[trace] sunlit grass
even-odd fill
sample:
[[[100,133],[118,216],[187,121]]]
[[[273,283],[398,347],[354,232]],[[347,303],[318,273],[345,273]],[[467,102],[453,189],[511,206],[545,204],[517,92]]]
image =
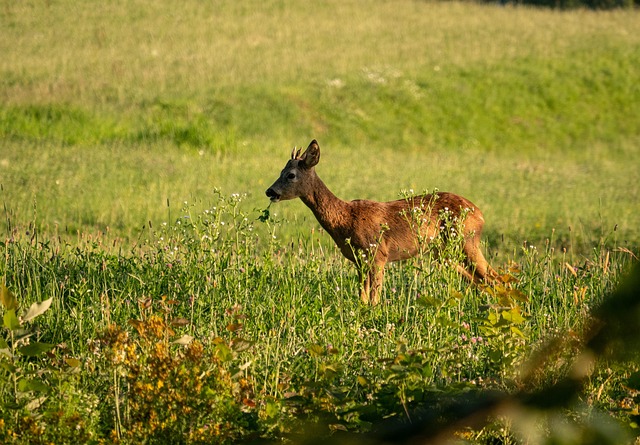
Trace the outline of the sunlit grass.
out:
[[[50,102],[134,104],[138,101],[168,95],[191,96],[205,93],[213,88],[247,84],[288,85],[302,80],[323,81],[351,74],[352,70],[390,68],[412,76],[439,67],[446,73],[449,68],[481,64],[496,65],[524,58],[534,59],[564,57],[568,49],[604,45],[625,41],[638,45],[638,36],[631,32],[637,21],[637,14],[627,11],[597,13],[590,11],[563,12],[525,8],[500,8],[464,3],[397,2],[383,3],[371,2],[367,8],[357,1],[335,1],[311,5],[304,4],[253,1],[241,5],[225,2],[210,3],[184,2],[179,9],[160,2],[152,5],[127,2],[86,2],[81,5],[60,2],[43,5],[16,3],[3,8],[3,52],[2,70],[11,76],[5,76],[4,100],[21,103]]]

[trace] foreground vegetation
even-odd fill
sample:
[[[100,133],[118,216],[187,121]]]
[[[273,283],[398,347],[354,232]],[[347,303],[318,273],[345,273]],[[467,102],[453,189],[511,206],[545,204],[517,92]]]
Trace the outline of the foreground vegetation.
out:
[[[411,420],[455,397],[482,397],[489,390],[534,392],[554,384],[573,372],[585,372],[585,387],[572,398],[547,401],[560,410],[537,414],[538,421],[565,424],[561,443],[579,443],[594,433],[614,443],[628,436],[637,419],[637,357],[631,348],[616,359],[574,364],[588,341],[593,311],[614,288],[635,257],[629,250],[608,251],[599,245],[581,264],[557,249],[552,239],[542,251],[526,245],[502,271],[502,282],[485,289],[472,289],[462,282],[452,265],[431,261],[429,256],[390,268],[383,305],[363,307],[357,298],[357,278],[333,250],[322,250],[315,239],[293,242],[278,239],[279,223],[258,221],[241,210],[241,196],[223,197],[204,213],[192,213],[186,207],[176,222],[147,232],[133,253],[107,254],[108,238],[87,238],[72,246],[15,232],[2,245],[4,279],[13,289],[3,289],[4,311],[2,437],[6,443],[62,441],[146,443],[212,443],[264,437],[275,438],[302,432],[300,422],[319,422],[315,435],[326,435],[338,430],[378,432],[383,419]],[[475,431],[461,427],[454,433],[477,442],[493,437],[510,444],[527,426],[514,417],[511,429],[499,422]],[[554,359],[521,370],[533,354],[553,338],[565,338],[552,348]],[[526,435],[545,437],[544,429],[526,429]],[[26,300],[46,303],[27,308]],[[604,414],[613,412],[618,424]]]
[[[13,2],[0,9],[0,201],[0,290],[3,315],[0,348],[0,440],[4,443],[207,443],[332,437],[332,442],[425,440],[482,443],[632,443],[638,436],[637,258],[640,244],[638,147],[640,142],[640,35],[637,11],[558,11],[452,3],[342,1],[315,4],[300,2],[183,2],[179,8],[165,2]],[[389,267],[381,305],[372,308],[359,303],[357,276],[300,201],[268,206],[263,193],[280,171],[291,148],[314,138],[324,147],[318,173],[339,197],[385,200],[435,187],[465,195],[482,209],[486,219],[484,250],[502,279],[488,287],[472,288],[462,281],[449,261],[435,261],[431,255]],[[446,259],[458,255],[454,242]]]

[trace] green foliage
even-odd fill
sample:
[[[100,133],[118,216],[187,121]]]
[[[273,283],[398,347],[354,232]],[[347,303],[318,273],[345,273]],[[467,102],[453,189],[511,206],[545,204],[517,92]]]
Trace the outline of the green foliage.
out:
[[[19,429],[57,441],[80,437],[87,441],[162,442],[168,437],[182,443],[238,440],[257,436],[276,438],[299,433],[312,421],[320,436],[336,431],[373,432],[390,420],[422,422],[422,413],[433,411],[454,420],[459,404],[479,405],[494,391],[543,388],[573,374],[571,362],[581,354],[579,340],[543,353],[546,365],[523,371],[533,349],[567,331],[576,339],[590,319],[589,311],[615,286],[633,253],[596,248],[583,269],[568,265],[568,257],[549,248],[542,255],[530,247],[520,250],[493,285],[473,290],[462,281],[453,267],[460,251],[456,236],[450,237],[438,262],[429,252],[409,262],[389,267],[380,306],[363,308],[357,296],[357,272],[341,260],[335,249],[325,250],[317,240],[293,242],[279,235],[284,223],[272,218],[260,222],[261,209],[247,214],[243,209],[244,196],[217,194],[215,204],[201,211],[186,203],[171,223],[147,229],[133,250],[123,251],[115,239],[85,237],[75,245],[49,240],[44,244],[18,233],[2,244],[1,272],[13,288],[37,301],[54,302],[43,317],[47,304],[33,303],[20,319],[15,294],[4,287],[1,294],[5,309],[6,348],[15,357],[3,356],[7,392],[2,439],[24,444],[14,434]],[[632,426],[636,420],[634,382],[637,367],[622,365],[608,371],[605,360],[581,393],[589,410],[614,410],[616,420]],[[40,340],[27,347],[12,340],[11,334],[38,320]],[[518,435],[506,426],[497,424],[462,436],[481,438]],[[570,416],[585,416],[585,408],[570,407]],[[583,432],[588,419],[570,425]],[[569,421],[563,413],[555,421]]]
[[[34,333],[26,324],[47,311],[51,305],[52,297],[40,303],[33,303],[26,313],[19,318],[17,314],[18,300],[3,283],[0,287],[0,292],[3,309],[3,333],[7,335],[0,338],[0,364],[2,368],[1,380],[4,391],[4,399],[3,409],[21,410],[39,406],[37,398],[35,404],[31,393],[46,394],[51,391],[51,387],[39,376],[39,372],[34,372],[28,368],[28,359],[34,357],[41,357],[51,350],[56,345],[32,340]]]
[[[18,318],[16,311],[19,306],[18,300],[6,286],[0,285],[0,291],[4,313],[3,333],[8,337],[0,337],[0,380],[3,389],[2,396],[3,403],[0,407],[0,439],[5,443],[47,443],[51,441],[71,442],[76,441],[88,443],[97,437],[96,430],[100,415],[97,410],[98,400],[96,394],[85,394],[76,385],[76,377],[82,364],[79,360],[67,356],[57,360],[56,345],[32,340],[37,333],[33,326],[33,320],[45,313],[51,306],[52,298],[31,305],[25,314]]]

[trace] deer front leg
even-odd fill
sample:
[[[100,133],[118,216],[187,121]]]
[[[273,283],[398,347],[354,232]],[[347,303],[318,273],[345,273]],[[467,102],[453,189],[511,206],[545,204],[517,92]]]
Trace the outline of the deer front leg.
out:
[[[361,286],[360,297],[363,303],[368,305],[370,301],[370,291],[371,287],[370,278],[370,274],[363,270],[359,269],[359,279]]]
[[[382,287],[384,276],[384,269],[385,263],[380,263],[373,266],[369,272],[370,290],[370,303],[373,305],[377,305],[379,302],[379,293]]]
[[[377,305],[379,302],[379,293],[381,289],[384,277],[384,269],[385,263],[374,264],[368,271],[359,270],[359,274],[361,285],[361,289],[360,296],[363,303],[368,304]]]

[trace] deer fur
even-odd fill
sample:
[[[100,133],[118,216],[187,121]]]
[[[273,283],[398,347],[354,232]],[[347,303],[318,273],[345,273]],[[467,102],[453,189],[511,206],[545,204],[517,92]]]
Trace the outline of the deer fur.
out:
[[[464,264],[457,267],[460,273],[472,282],[477,283],[496,275],[480,251],[480,236],[485,222],[482,213],[472,202],[456,194],[440,192],[387,202],[378,202],[367,200],[344,201],[336,197],[316,174],[315,168],[320,158],[320,147],[314,139],[302,155],[294,149],[280,176],[265,192],[272,202],[300,198],[312,211],[320,224],[333,239],[344,256],[357,265],[361,275],[361,298],[364,303],[378,304],[386,263],[411,258],[420,253],[422,242],[436,239],[444,223],[443,212],[447,212],[451,220],[462,220]],[[362,267],[364,258],[371,260],[367,267]],[[417,221],[411,212],[419,212]]]

